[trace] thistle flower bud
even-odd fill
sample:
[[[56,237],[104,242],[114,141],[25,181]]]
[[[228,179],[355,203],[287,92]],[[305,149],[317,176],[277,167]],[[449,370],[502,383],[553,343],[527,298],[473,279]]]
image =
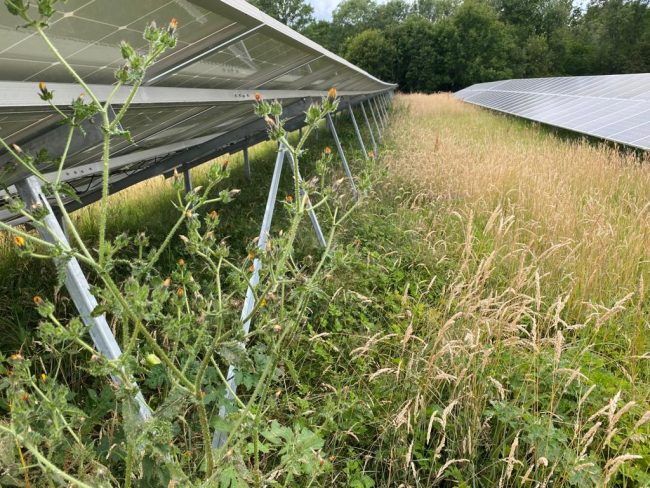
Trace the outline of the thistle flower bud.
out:
[[[170,286],[172,282],[171,277],[167,277],[163,282],[163,286],[167,288]]]
[[[176,18],[172,18],[169,24],[168,30],[169,34],[174,34],[178,27],[178,22]]]
[[[22,148],[18,145],[14,143],[15,144],[11,144],[12,149],[18,154],[20,154],[23,152]]]
[[[182,267],[185,266],[185,262],[184,259],[180,258],[177,262],[178,265]]]
[[[209,215],[211,220],[214,221],[217,219],[218,215],[217,211],[215,210],[213,210]]]
[[[20,247],[24,247],[26,243],[25,239],[21,236],[15,236],[14,238],[14,242],[16,246]]]
[[[262,95],[260,93],[256,93],[255,95],[255,99],[257,103],[261,103],[263,99]]]
[[[324,150],[324,154],[327,156],[330,156],[332,153],[332,151],[330,147],[326,147]]]
[[[38,295],[33,297],[33,301],[35,305],[39,306],[43,304],[43,299],[39,296]]]
[[[334,101],[335,98],[336,100],[337,95],[337,91],[335,87],[331,87],[328,93],[328,99],[329,97],[330,101]]]

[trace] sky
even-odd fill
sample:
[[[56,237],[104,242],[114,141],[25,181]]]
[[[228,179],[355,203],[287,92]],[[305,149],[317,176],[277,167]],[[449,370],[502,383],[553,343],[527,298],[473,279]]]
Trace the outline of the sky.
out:
[[[332,12],[340,2],[342,0],[309,0],[309,3],[313,6],[315,11],[315,15],[317,19],[325,19],[330,20]]]

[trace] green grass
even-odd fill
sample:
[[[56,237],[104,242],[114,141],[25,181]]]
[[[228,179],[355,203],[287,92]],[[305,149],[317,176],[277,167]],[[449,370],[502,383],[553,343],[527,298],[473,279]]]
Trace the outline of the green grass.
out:
[[[382,153],[384,160],[372,174],[373,187],[339,231],[326,274],[311,297],[306,318],[291,337],[291,346],[282,352],[273,381],[256,412],[270,450],[256,461],[250,451],[256,440],[252,423],[244,424],[241,443],[227,458],[241,487],[271,485],[276,478],[288,486],[394,487],[399,486],[541,486],[595,486],[650,487],[650,421],[640,426],[650,399],[648,360],[628,357],[647,355],[648,310],[638,279],[646,272],[640,243],[646,237],[631,226],[645,183],[614,155],[580,142],[563,140],[536,126],[453,103],[444,97],[414,97],[399,99]],[[245,182],[240,157],[231,157],[232,175],[223,185],[243,190],[234,203],[216,209],[222,218],[219,237],[227,240],[233,259],[242,259],[259,230],[275,149],[267,143],[252,151],[253,182]],[[2,260],[0,315],[15,332],[1,339],[0,350],[10,354],[29,341],[38,321],[30,301],[34,293],[47,295],[53,286],[51,269],[39,263],[18,261],[7,244]],[[176,220],[168,182],[156,181],[113,197],[110,234],[146,232],[155,240]],[[295,260],[306,275],[319,252],[307,221],[302,229]],[[311,473],[290,477],[288,462],[274,445],[309,454],[305,466],[318,459]],[[593,173],[594,178],[566,182],[532,192],[549,173],[565,168]],[[333,142],[324,130],[306,157],[303,176],[313,175],[312,158]],[[96,208],[77,213],[81,228],[88,238],[95,234]],[[164,258],[170,273],[178,258],[193,259],[178,240]],[[345,148],[357,148],[349,122],[340,127]],[[590,235],[595,215],[602,228],[615,227],[613,237]],[[365,167],[358,149],[348,152],[357,176]],[[286,211],[277,211],[274,232],[287,227]],[[291,193],[287,170],[278,196]],[[57,305],[61,314],[72,312],[63,295]],[[637,293],[618,308],[613,305],[629,292]],[[546,253],[564,239],[570,248]],[[194,170],[195,185],[200,185],[205,172]],[[322,210],[322,225],[327,230],[332,222]],[[616,246],[617,240],[632,243],[627,250]],[[552,201],[560,215],[554,215],[545,204]],[[608,181],[612,174],[618,177],[616,189]],[[620,458],[626,454],[640,455],[641,459]],[[342,191],[341,205],[351,205]],[[291,317],[276,317],[280,326]]]

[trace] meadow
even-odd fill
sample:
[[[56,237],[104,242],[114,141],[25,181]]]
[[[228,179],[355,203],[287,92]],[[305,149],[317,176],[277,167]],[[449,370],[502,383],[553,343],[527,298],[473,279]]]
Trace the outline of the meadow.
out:
[[[286,286],[260,318],[264,335],[250,352],[251,377],[278,337],[273,331],[290,330],[281,350],[273,351],[274,371],[259,395],[248,379],[241,400],[256,399],[236,421],[232,444],[214,457],[219,479],[177,486],[204,486],[479,487],[650,487],[650,307],[645,286],[650,280],[650,179],[647,157],[463,104],[447,94],[397,96],[376,164],[363,161],[348,120],[338,122],[363,194],[362,202],[354,206],[336,165],[329,181],[335,189],[319,212],[326,230],[336,221],[335,208],[351,211],[337,229],[321,276],[314,282],[320,252],[307,224],[302,223]],[[56,356],[38,334],[40,317],[32,302],[34,294],[54,299],[58,316],[70,318],[73,313],[64,292],[56,293],[53,266],[17,257],[12,240],[0,235],[0,353],[6,366],[12,353],[34,358],[34,375],[42,369],[70,388],[69,400],[85,413],[73,429],[87,437],[88,462],[81,468],[66,456],[57,460],[94,487],[127,484],[117,472],[130,458],[121,452],[120,401],[103,378],[69,366],[88,353],[72,349]],[[276,147],[269,142],[253,149],[253,181],[245,181],[239,156],[229,157],[230,176],[214,191],[227,187],[242,190],[232,204],[215,206],[219,216],[219,241],[227,243],[231,260],[246,269],[250,243],[257,234]],[[160,177],[111,197],[109,236],[146,232],[155,247],[177,218],[172,184]],[[163,399],[158,406],[169,423],[175,449],[143,452],[132,478],[133,486],[175,486],[169,456],[200,473],[205,469],[198,436],[191,431],[190,407],[174,417],[165,412]],[[55,473],[42,478],[22,460],[6,437],[0,436],[0,485],[47,486],[60,482]],[[163,365],[141,367],[133,365],[148,397],[157,398],[174,389]],[[162,256],[160,277],[177,272],[180,257],[192,268],[192,255],[178,238]],[[310,143],[302,171],[308,178],[325,147],[334,143],[323,129]],[[92,206],[73,215],[83,237],[93,242],[99,208]],[[236,312],[246,282],[230,277],[226,303]],[[172,333],[163,322],[155,331],[165,349],[176,354]],[[273,235],[290,226],[291,213],[281,208],[274,223]],[[224,395],[216,394],[206,404],[213,419]],[[308,289],[291,329],[297,292]],[[200,167],[192,173],[196,185],[202,185],[208,171]],[[291,180],[285,173],[280,196],[291,195]],[[0,412],[5,415],[11,406],[3,397]],[[119,319],[111,321],[119,337]],[[217,363],[208,372],[216,377]]]

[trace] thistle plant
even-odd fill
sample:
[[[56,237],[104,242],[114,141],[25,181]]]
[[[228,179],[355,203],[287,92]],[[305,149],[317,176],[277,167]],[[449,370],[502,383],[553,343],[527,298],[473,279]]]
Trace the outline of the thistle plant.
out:
[[[41,205],[29,206],[15,195],[7,196],[9,208],[29,221],[32,226],[53,236],[53,243],[25,229],[0,223],[0,228],[11,235],[19,253],[28,258],[54,262],[63,281],[67,261],[78,259],[96,283],[92,291],[100,303],[93,315],[104,315],[112,322],[122,350],[121,358],[112,361],[97,352],[88,340],[88,328],[79,317],[60,319],[55,301],[48,297],[34,296],[34,304],[41,318],[37,336],[50,360],[46,362],[17,352],[10,357],[0,357],[0,389],[9,414],[0,423],[0,446],[8,452],[6,474],[28,486],[215,486],[240,478],[261,486],[270,482],[261,467],[260,452],[282,451],[291,443],[290,454],[279,455],[278,466],[288,484],[304,475],[317,476],[328,464],[315,454],[323,445],[317,434],[305,428],[265,427],[263,412],[283,349],[306,317],[308,299],[315,291],[330,256],[332,237],[342,219],[334,218],[328,245],[308,276],[293,262],[293,250],[305,212],[324,203],[311,204],[309,186],[300,179],[300,163],[308,138],[320,122],[339,107],[336,89],[306,111],[306,131],[294,146],[285,130],[281,103],[256,97],[255,112],[267,122],[270,138],[292,155],[294,195],[285,202],[290,216],[290,229],[263,252],[264,265],[256,306],[250,317],[257,323],[254,331],[244,335],[238,314],[251,263],[258,255],[252,252],[243,263],[231,259],[228,247],[219,235],[220,216],[216,208],[230,203],[239,191],[223,188],[230,172],[228,165],[212,164],[206,174],[206,183],[185,194],[179,175],[173,177],[177,220],[156,248],[145,234],[108,237],[110,156],[113,139],[131,137],[121,124],[151,66],[164,52],[176,46],[178,22],[173,19],[164,28],[152,23],[143,32],[148,46],[142,53],[124,41],[120,48],[124,64],[116,71],[113,91],[101,100],[64,58],[46,34],[57,0],[38,0],[36,12],[25,0],[4,0],[9,11],[37,33],[84,92],[65,109],[57,103],[56,93],[40,82],[36,93],[60,118],[68,133],[62,154],[32,153],[9,141],[0,141],[17,166],[39,181],[45,193],[59,209],[71,242],[57,237],[43,220],[48,210]],[[85,241],[65,205],[66,199],[77,197],[74,189],[62,179],[74,136],[89,121],[98,121],[102,132],[102,192],[96,241]],[[236,365],[246,390],[231,402],[225,397],[229,387],[223,372],[228,363]],[[232,431],[226,445],[217,452],[211,448],[212,430],[221,423]],[[80,380],[98,386],[113,378],[100,397],[81,395],[76,384]],[[152,411],[152,418],[144,422],[138,417],[137,383]],[[163,258],[181,248],[182,256],[170,271],[162,264]],[[229,419],[218,419],[220,404],[239,411]],[[116,114],[112,109],[115,98],[123,90],[129,91]],[[318,166],[323,177],[332,152],[323,154]],[[232,457],[235,447],[250,456],[250,463]],[[44,167],[57,169],[53,183],[44,176]]]

